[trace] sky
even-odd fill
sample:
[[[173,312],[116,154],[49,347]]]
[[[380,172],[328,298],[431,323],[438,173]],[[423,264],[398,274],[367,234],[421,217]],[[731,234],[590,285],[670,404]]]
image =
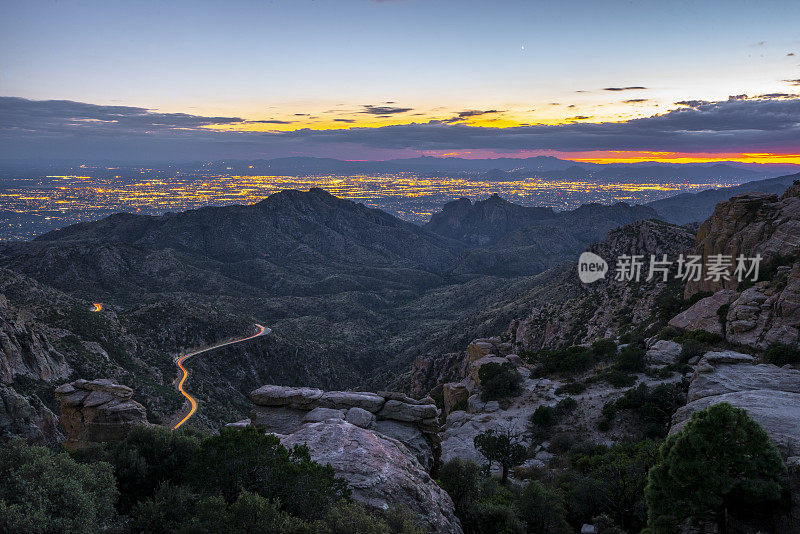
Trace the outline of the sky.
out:
[[[173,0],[169,2],[0,0],[0,159],[35,157],[125,160],[182,160],[274,157],[304,155],[356,159],[383,159],[421,155],[474,157],[552,155],[590,161],[735,161],[800,163],[800,1],[703,1],[597,0],[527,1],[421,0],[230,0],[223,2]]]

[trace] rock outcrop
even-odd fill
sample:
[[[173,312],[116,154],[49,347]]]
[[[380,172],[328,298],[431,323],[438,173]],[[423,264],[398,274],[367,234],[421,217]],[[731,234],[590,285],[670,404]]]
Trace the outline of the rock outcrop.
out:
[[[411,454],[403,443],[380,432],[374,432],[338,418],[306,424],[287,435],[279,436],[284,446],[307,445],[313,460],[323,464],[330,464],[339,476],[347,480],[352,490],[353,499],[379,511],[395,507],[403,507],[419,516],[428,526],[431,532],[457,534],[463,532],[454,511],[454,506],[450,496],[433,481],[422,464]]]
[[[687,397],[688,403],[674,414],[671,433],[679,431],[694,411],[704,409],[711,405],[724,402],[746,410],[764,429],[785,457],[798,455],[800,451],[800,370],[779,367],[768,364],[756,364],[753,356],[729,351],[707,352],[700,361],[691,381]]]
[[[146,408],[132,399],[133,389],[116,383],[108,379],[98,379],[93,381],[79,380],[59,386],[55,391],[57,400],[61,403],[60,423],[66,432],[67,439],[63,445],[72,450],[84,448],[94,443],[121,441],[134,426],[147,425]]]
[[[604,258],[612,271],[603,279],[588,285],[582,284],[577,275],[576,265],[573,261],[557,275],[553,273],[553,279],[543,286],[531,297],[532,303],[529,314],[511,324],[512,339],[515,351],[528,351],[587,343],[603,338],[614,338],[634,327],[652,320],[653,311],[657,306],[657,298],[667,286],[659,276],[647,281],[647,259],[652,254],[660,257],[665,254],[673,259],[692,250],[694,236],[688,229],[655,220],[645,220],[610,231],[605,240],[588,249]],[[642,255],[645,259],[640,283],[616,280],[614,266],[621,255]]]
[[[692,331],[697,330],[702,330],[719,335],[723,335],[724,333],[722,320],[724,316],[720,317],[720,309],[724,306],[728,306],[738,298],[738,292],[731,290],[720,290],[710,296],[703,298],[684,311],[675,316],[669,321],[669,325]]]
[[[783,195],[751,194],[737,196],[719,204],[710,218],[701,225],[697,235],[694,254],[701,256],[704,269],[708,267],[711,258],[718,255],[729,257],[732,265],[728,270],[728,276],[710,278],[704,270],[699,280],[688,280],[685,289],[686,298],[700,291],[715,292],[712,296],[702,299],[690,308],[669,321],[671,325],[690,330],[703,330],[724,336],[729,342],[763,350],[775,345],[785,345],[800,348],[800,183],[796,182]],[[745,257],[745,272],[736,273],[739,255]],[[758,272],[746,270],[753,267],[752,258],[760,257]]]
[[[800,184],[794,184],[781,196],[759,193],[747,194],[733,197],[727,201],[719,203],[711,217],[700,226],[696,239],[695,253],[703,257],[703,265],[707,265],[709,256],[720,254],[729,255],[735,258],[740,254],[750,258],[760,253],[764,262],[781,257],[796,257],[800,246]],[[687,297],[699,291],[708,291],[715,292],[721,289],[737,289],[741,283],[735,276],[729,279],[709,280],[704,276],[698,281],[691,281],[687,284],[685,293]]]
[[[14,437],[21,437],[30,442],[41,444],[53,443],[64,439],[58,429],[58,419],[41,401],[37,396],[26,397],[15,391],[12,387],[0,385],[0,443]]]
[[[417,400],[397,392],[380,392],[324,391],[314,388],[265,385],[251,393],[250,397],[254,406],[249,417],[252,423],[268,432],[278,434],[292,434],[307,423],[340,420],[345,420],[354,425],[368,429],[403,442],[426,469],[433,470],[438,463],[440,451],[440,443],[438,419],[439,411],[431,398]]]
[[[646,353],[646,362],[653,365],[668,365],[677,363],[682,350],[682,345],[673,341],[663,340],[658,340],[649,347]]]
[[[691,381],[687,397],[688,403],[674,413],[670,430],[671,434],[678,432],[690,418],[692,413],[712,405],[724,402],[745,410],[766,432],[780,452],[787,466],[790,495],[790,509],[788,513],[778,512],[775,517],[776,533],[781,534],[798,532],[800,528],[800,370],[767,364],[757,364],[755,356],[729,351],[711,351],[703,356]]]

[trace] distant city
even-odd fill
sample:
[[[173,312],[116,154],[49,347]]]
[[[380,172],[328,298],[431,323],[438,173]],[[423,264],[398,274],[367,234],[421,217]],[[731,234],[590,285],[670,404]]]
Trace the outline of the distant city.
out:
[[[243,175],[238,172],[208,172],[167,168],[110,167],[82,165],[69,169],[69,174],[34,176],[6,176],[0,180],[0,240],[28,240],[46,232],[79,222],[98,219],[113,213],[125,212],[155,215],[203,207],[255,203],[280,190],[322,188],[337,196],[389,212],[411,222],[423,223],[447,201],[462,197],[478,200],[496,193],[510,201],[529,206],[550,206],[558,210],[572,209],[588,202],[607,204],[622,202],[640,204],[681,193],[740,184],[736,179],[701,179],[681,180],[678,175],[672,180],[662,178],[627,180],[592,179],[587,177],[529,178],[513,181],[487,181],[483,176],[454,172],[452,177],[409,172],[340,175],[284,176]]]

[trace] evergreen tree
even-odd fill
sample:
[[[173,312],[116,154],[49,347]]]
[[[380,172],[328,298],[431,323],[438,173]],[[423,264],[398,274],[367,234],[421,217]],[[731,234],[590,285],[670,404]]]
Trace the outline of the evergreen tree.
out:
[[[715,523],[720,534],[728,533],[729,515],[742,514],[778,502],[782,492],[781,479],[785,473],[785,467],[777,450],[764,431],[743,409],[735,408],[727,403],[720,403],[694,413],[690,420],[680,432],[667,438],[660,450],[659,459],[650,471],[646,494],[650,529],[655,534],[676,532],[687,520],[694,524]]]

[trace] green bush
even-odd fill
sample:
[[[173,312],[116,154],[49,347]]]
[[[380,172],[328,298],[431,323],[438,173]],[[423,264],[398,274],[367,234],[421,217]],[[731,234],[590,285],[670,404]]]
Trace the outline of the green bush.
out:
[[[506,483],[510,468],[523,462],[526,458],[526,449],[521,443],[521,436],[509,430],[503,431],[497,431],[491,429],[476,436],[473,441],[475,449],[488,460],[490,469],[493,462],[498,462],[502,469],[502,475],[501,482]]]
[[[191,475],[194,487],[221,493],[227,502],[233,502],[242,490],[257,493],[265,498],[278,500],[291,515],[306,519],[321,519],[334,503],[349,496],[349,489],[345,480],[336,478],[332,466],[324,466],[312,461],[307,447],[297,445],[291,450],[286,449],[275,435],[269,434],[252,427],[241,430],[222,429],[219,435],[208,438],[201,443]]]
[[[578,405],[577,401],[571,397],[566,397],[558,402],[555,408],[555,413],[559,416],[564,415],[574,410]]]
[[[763,429],[743,410],[726,403],[720,403],[694,413],[681,431],[668,437],[660,449],[658,461],[649,472],[648,484],[645,492],[648,508],[648,526],[654,534],[676,532],[687,520],[694,525],[705,523],[715,525],[718,532],[728,532],[730,522],[738,518],[756,516],[779,503],[783,491],[782,480],[786,475],[786,469],[777,450]]]
[[[592,518],[601,514],[606,514],[612,518],[614,523],[631,532],[639,532],[646,522],[646,507],[643,494],[647,479],[648,471],[655,462],[659,445],[657,441],[646,440],[638,442],[615,445],[610,447],[596,446],[573,452],[569,457],[569,463],[563,473],[557,477],[558,486],[564,496],[567,516],[572,524],[579,529],[582,523],[592,523]]]
[[[708,345],[700,341],[693,339],[685,340],[682,345],[679,361],[683,363],[687,363],[693,359],[693,358],[700,357],[708,350]]]
[[[0,532],[54,533],[59,532],[82,533],[94,533],[102,530],[112,523],[116,514],[114,506],[118,493],[111,466],[103,462],[86,465],[78,463],[66,453],[54,453],[43,447],[27,445],[23,439],[16,439],[0,450],[0,526]]]
[[[540,404],[531,416],[530,422],[539,427],[546,428],[553,426],[556,422],[556,416],[555,409],[552,407]]]
[[[767,362],[775,365],[782,366],[788,364],[795,364],[800,363],[800,350],[786,345],[774,345],[765,351],[764,357]]]
[[[558,395],[568,394],[573,395],[579,394],[588,389],[584,383],[578,382],[572,381],[574,382],[569,382],[557,388],[554,392]]]
[[[646,434],[650,437],[663,437],[667,432],[673,413],[686,402],[686,391],[688,384],[683,382],[676,384],[660,384],[651,389],[644,383],[625,392],[623,396],[615,402],[606,404],[603,409],[603,416],[610,421],[617,410],[632,410],[638,415],[646,429]],[[612,415],[607,416],[607,412]]]
[[[183,431],[173,431],[165,428],[139,426],[132,428],[125,440],[115,444],[109,444],[77,453],[76,457],[85,461],[106,461],[112,465],[120,490],[119,509],[125,514],[136,502],[152,496],[161,483],[183,484],[200,447],[200,438]]]
[[[513,397],[520,394],[523,378],[514,365],[510,362],[499,364],[495,362],[488,362],[480,367],[478,373],[481,386],[481,397],[484,401],[497,400],[502,398]]]
[[[254,493],[243,491],[233,503],[228,505],[221,496],[203,497],[187,486],[173,486],[165,482],[157,490],[153,496],[136,504],[132,512],[131,531],[138,533],[168,534],[175,532],[190,532],[232,534],[242,532],[267,533],[278,532],[290,534],[311,533],[311,525],[280,510],[279,504]]]
[[[638,372],[644,370],[644,361],[646,352],[644,347],[632,344],[630,344],[621,350],[616,359],[616,366],[618,370],[633,372]]]
[[[592,350],[595,355],[596,356],[601,359],[606,359],[611,357],[615,355],[617,351],[617,345],[613,340],[609,339],[602,339],[597,341],[592,344]]]
[[[527,532],[546,534],[567,534],[572,532],[565,518],[565,512],[562,498],[557,492],[547,489],[535,481],[530,481],[523,489],[517,503],[520,517],[527,527]]]
[[[465,532],[475,534],[493,534],[497,532],[513,533],[524,532],[521,523],[514,513],[513,506],[513,495],[508,487],[498,484],[496,480],[488,475],[484,469],[473,462],[452,459],[440,468],[438,483],[450,496],[454,502],[456,515],[460,520]]]
[[[611,369],[603,372],[598,375],[598,378],[603,380],[616,388],[631,387],[636,381],[636,377],[625,372],[615,369]]]

